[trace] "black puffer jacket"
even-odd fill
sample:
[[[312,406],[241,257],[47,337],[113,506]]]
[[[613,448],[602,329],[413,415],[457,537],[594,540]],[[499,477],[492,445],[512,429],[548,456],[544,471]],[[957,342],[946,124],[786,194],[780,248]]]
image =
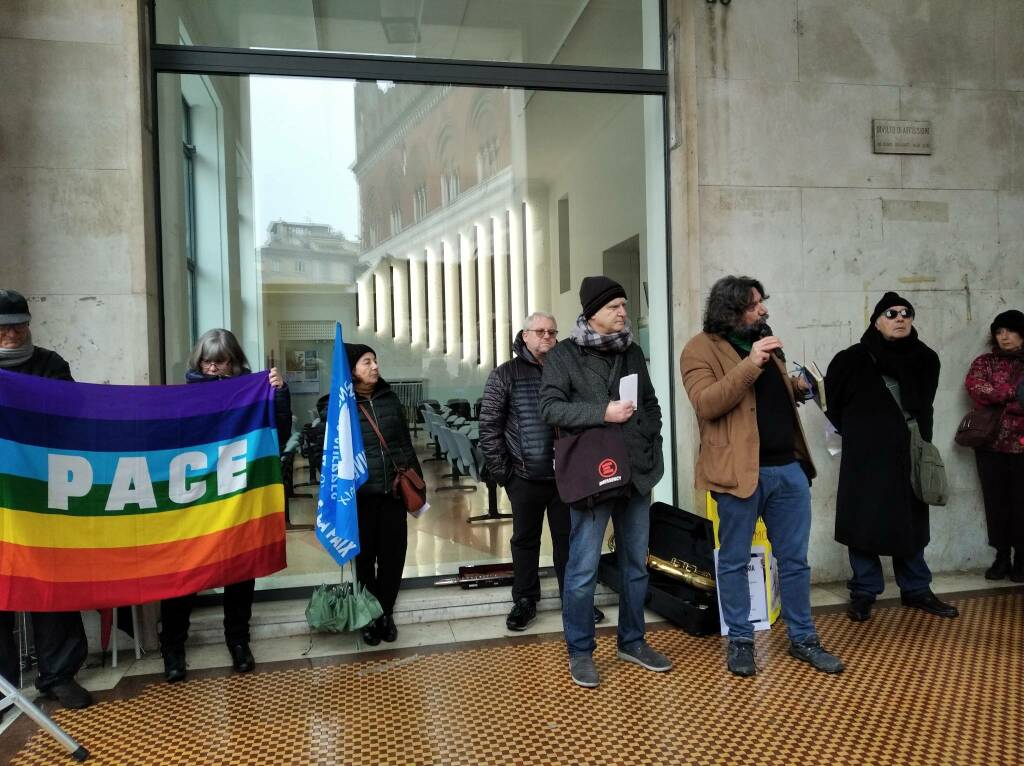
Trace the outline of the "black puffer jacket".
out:
[[[412,443],[403,405],[388,383],[380,378],[369,399],[356,396],[357,405],[361,405],[359,414],[363,440],[368,465],[369,477],[358,491],[358,495],[391,495],[396,465],[415,470],[422,478],[423,474]],[[388,451],[384,448],[362,409],[366,409],[375,420],[387,443]]]
[[[282,388],[275,389],[275,422],[278,439],[279,453],[283,455],[285,446],[291,434],[292,419],[290,392],[286,383]],[[225,379],[225,376],[206,375],[198,371],[189,369],[186,373],[185,378],[187,384],[208,382]]]
[[[22,364],[10,367],[2,368],[7,371],[54,379],[72,381],[69,365],[59,354],[46,348],[35,347],[30,358]]]
[[[480,411],[479,446],[484,455],[488,471],[503,486],[515,475],[526,479],[549,480],[554,478],[553,461],[553,429],[544,422],[540,414],[539,399],[542,368],[526,347],[520,331],[512,346],[517,357],[493,369],[486,382]]]

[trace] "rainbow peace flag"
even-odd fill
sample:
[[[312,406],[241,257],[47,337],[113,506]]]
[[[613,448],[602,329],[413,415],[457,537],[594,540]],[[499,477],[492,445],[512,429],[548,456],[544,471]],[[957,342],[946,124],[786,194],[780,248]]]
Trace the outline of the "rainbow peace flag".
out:
[[[97,385],[54,380],[0,371],[0,610],[31,611],[83,610],[149,602],[269,574],[286,567],[284,509],[272,389],[264,372],[203,384],[146,387]]]

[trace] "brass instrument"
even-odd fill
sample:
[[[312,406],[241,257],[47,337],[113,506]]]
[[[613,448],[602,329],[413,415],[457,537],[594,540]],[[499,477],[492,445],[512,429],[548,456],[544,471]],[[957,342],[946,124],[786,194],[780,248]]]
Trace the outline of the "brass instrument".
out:
[[[701,569],[697,566],[674,557],[670,560],[666,560],[653,555],[648,552],[646,563],[649,568],[679,580],[696,589],[712,592],[716,591],[716,580],[710,572]],[[608,545],[610,552],[615,550],[614,534],[609,537]]]

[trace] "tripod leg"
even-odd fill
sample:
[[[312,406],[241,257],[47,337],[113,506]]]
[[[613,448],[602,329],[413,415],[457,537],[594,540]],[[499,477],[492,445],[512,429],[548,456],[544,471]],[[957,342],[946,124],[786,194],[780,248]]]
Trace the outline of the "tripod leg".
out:
[[[20,690],[15,687],[0,675],[0,709],[15,705],[67,749],[74,760],[81,762],[85,761],[89,755],[88,751],[69,736],[37,706],[23,695]]]

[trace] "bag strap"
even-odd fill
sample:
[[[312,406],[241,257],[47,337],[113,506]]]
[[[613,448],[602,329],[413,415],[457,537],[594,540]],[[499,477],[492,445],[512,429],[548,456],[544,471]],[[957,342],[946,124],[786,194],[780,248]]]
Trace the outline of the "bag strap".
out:
[[[618,377],[621,372],[622,367],[624,363],[625,352],[618,354],[613,362],[607,382],[607,391],[609,395],[614,397],[613,386]],[[555,425],[554,430],[556,438],[561,438],[561,432],[559,427]]]
[[[370,414],[363,404],[358,404],[359,408],[371,426],[378,438],[381,445],[388,455],[396,469],[399,467],[379,427],[375,420]]]
[[[886,389],[893,399],[897,404],[901,411],[909,428],[910,423],[916,423],[916,418],[912,415],[904,408],[901,400],[894,391],[892,387],[888,384],[888,380],[894,380],[897,388],[899,388],[899,381],[882,373],[878,366],[877,359],[873,353],[865,346],[865,350],[868,354],[882,378]]]

